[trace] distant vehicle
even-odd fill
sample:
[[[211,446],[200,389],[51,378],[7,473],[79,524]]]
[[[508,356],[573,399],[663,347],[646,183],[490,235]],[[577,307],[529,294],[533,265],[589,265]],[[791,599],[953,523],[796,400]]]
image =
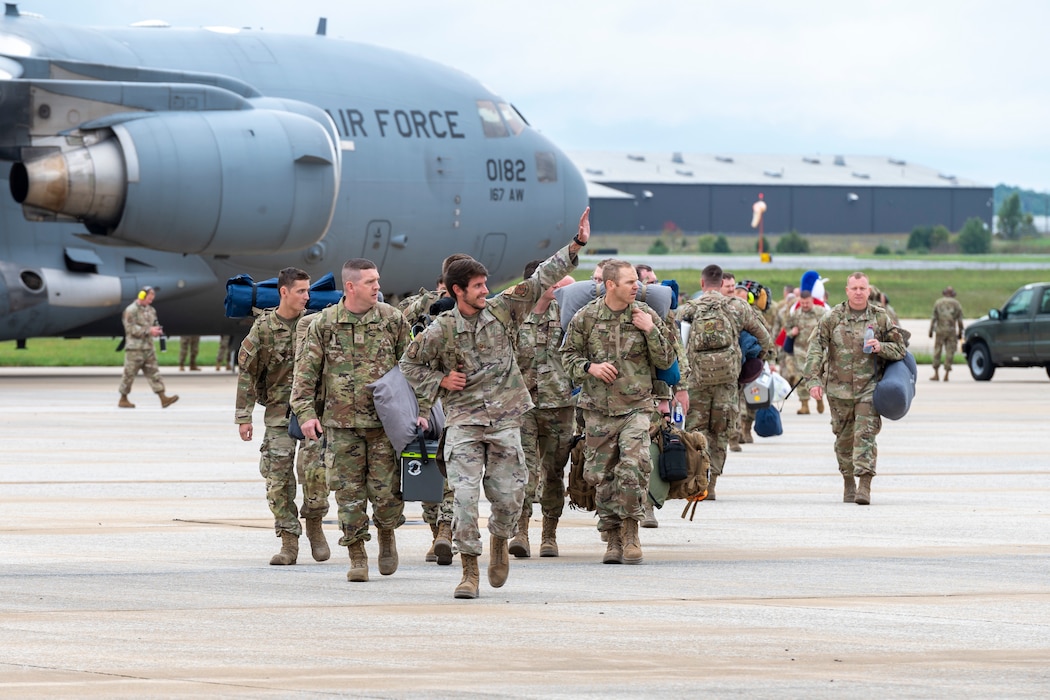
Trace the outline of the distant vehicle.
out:
[[[987,381],[991,379],[997,367],[1044,367],[1050,377],[1050,282],[1027,284],[1017,291],[1001,309],[991,309],[988,314],[965,328],[963,348],[971,374],[976,381]]]

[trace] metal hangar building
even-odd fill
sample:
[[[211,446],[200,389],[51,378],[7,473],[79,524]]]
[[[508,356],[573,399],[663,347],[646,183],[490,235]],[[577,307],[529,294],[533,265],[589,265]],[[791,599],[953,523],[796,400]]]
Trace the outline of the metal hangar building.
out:
[[[781,234],[794,230],[801,234],[908,233],[917,226],[942,225],[957,233],[971,216],[979,218],[991,227],[993,213],[993,187],[889,156],[828,156],[670,153],[591,151],[567,151],[587,182],[593,231],[604,233],[660,232],[673,226],[687,233],[741,234],[751,232],[752,207],[761,193],[767,206],[763,224],[766,234]]]

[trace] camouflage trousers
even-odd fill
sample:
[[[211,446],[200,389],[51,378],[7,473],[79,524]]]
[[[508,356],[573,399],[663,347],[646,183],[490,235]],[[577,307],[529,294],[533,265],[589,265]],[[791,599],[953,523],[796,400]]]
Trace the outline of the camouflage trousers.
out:
[[[186,364],[187,357],[189,359],[191,366],[196,366],[199,352],[200,335],[189,335],[187,336],[180,336],[179,341],[179,366],[182,367]]]
[[[266,426],[260,450],[260,473],[266,481],[267,500],[274,518],[275,533],[279,536],[283,531],[301,536],[302,528],[298,517],[322,517],[328,512],[328,491],[320,458],[319,443],[299,450],[298,468],[295,461],[297,441],[289,436],[286,426]],[[301,513],[295,505],[297,469],[303,486],[304,501]]]
[[[944,359],[943,363],[947,371],[950,370],[953,364],[954,356],[958,346],[958,337],[953,333],[947,334],[935,333],[932,358],[932,365],[935,370],[940,367],[942,354],[944,355]]]
[[[599,531],[617,529],[624,520],[631,519],[640,521],[644,519],[644,508],[647,498],[647,487],[651,470],[649,427],[651,415],[649,411],[637,411],[621,416],[609,416],[597,411],[583,410],[586,425],[584,447],[584,479],[595,487],[595,500]]]
[[[443,499],[439,502],[423,502],[422,505],[424,521],[431,525],[435,525],[440,522],[447,522],[451,523],[453,520],[453,506],[454,492],[450,486],[447,478],[443,480]]]
[[[453,540],[461,553],[478,556],[482,553],[478,508],[482,486],[490,506],[488,529],[490,534],[511,539],[516,533],[528,476],[520,436],[520,424],[516,421],[505,421],[493,426],[456,425],[447,427],[445,456],[448,481],[454,491]]]
[[[163,393],[166,389],[160,374],[155,353],[151,348],[150,350],[125,350],[123,374],[119,389],[119,394],[126,395],[130,393],[136,376],[140,369],[146,377],[154,393]]]
[[[780,373],[790,384],[794,385],[800,378],[800,374],[795,354],[782,353],[782,359],[780,365]]]
[[[574,406],[548,409],[533,408],[522,416],[521,441],[529,476],[521,513],[531,515],[538,491],[542,514],[546,517],[557,519],[561,517],[565,502],[565,473],[573,436]]]
[[[736,429],[740,402],[742,395],[736,382],[728,384],[723,384],[691,389],[689,411],[686,418],[686,429],[690,431],[697,430],[701,431],[707,439],[711,474],[718,475],[723,473],[730,432]]]
[[[219,343],[216,358],[216,367],[220,367],[224,366],[228,369],[231,365],[231,357],[230,346],[232,338],[230,335],[221,335],[219,338]]]
[[[838,399],[827,396],[832,423],[832,429],[835,436],[835,454],[840,472],[845,476],[851,475],[860,476],[867,474],[874,476],[876,472],[877,449],[876,438],[881,429],[881,418],[875,410],[871,402],[855,402],[851,400]]]
[[[338,428],[325,426],[324,460],[328,486],[335,495],[340,527],[343,533],[338,545],[347,546],[361,540],[370,541],[367,508],[368,502],[372,503],[374,525],[380,529],[395,529],[404,523],[404,503],[401,497],[400,466],[390,442],[382,428]]]

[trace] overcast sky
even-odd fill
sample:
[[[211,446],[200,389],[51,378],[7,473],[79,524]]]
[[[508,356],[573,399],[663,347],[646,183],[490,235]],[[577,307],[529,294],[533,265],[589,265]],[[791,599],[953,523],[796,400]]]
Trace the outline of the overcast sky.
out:
[[[161,18],[179,26],[229,25],[290,33],[313,34],[319,16],[327,16],[329,35],[408,51],[466,71],[515,104],[529,121],[563,148],[669,152],[882,155],[908,160],[990,185],[1005,183],[1050,192],[1050,64],[1045,47],[1050,30],[1050,3],[1041,1],[893,0],[700,1],[448,0],[317,1],[233,0],[198,2],[187,0],[21,0],[20,9],[75,24],[106,25]]]

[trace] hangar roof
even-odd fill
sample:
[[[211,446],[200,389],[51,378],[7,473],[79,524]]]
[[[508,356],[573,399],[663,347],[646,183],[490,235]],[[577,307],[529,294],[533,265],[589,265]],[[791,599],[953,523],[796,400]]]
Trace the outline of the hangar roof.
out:
[[[598,151],[566,151],[568,155],[589,183],[613,183],[709,185],[832,186],[850,187],[956,187],[977,188],[990,186],[929,167],[888,156],[826,155],[787,155]]]

